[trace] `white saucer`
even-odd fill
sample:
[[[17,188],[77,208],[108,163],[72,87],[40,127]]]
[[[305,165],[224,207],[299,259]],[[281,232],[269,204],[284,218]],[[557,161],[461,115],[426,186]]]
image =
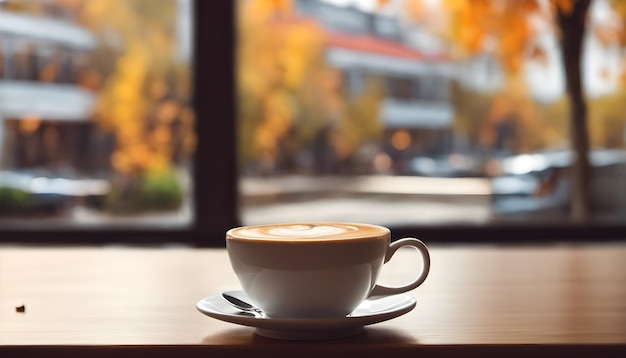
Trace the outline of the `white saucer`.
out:
[[[196,306],[198,310],[208,316],[227,322],[248,326],[255,327],[258,335],[276,339],[295,340],[317,340],[343,338],[361,333],[366,325],[382,322],[402,315],[412,310],[416,305],[416,299],[408,295],[400,294],[365,301],[348,316],[339,318],[309,319],[279,319],[253,315],[235,308],[219,295],[210,296],[199,301]]]

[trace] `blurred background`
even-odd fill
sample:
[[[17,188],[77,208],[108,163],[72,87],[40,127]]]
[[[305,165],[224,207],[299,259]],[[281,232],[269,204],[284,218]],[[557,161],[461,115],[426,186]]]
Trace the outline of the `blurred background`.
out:
[[[571,221],[573,146],[564,60],[556,14],[572,12],[573,0],[480,1],[426,0],[236,0],[236,118],[203,118],[208,121],[236,120],[239,180],[239,208],[242,224],[319,220],[368,222],[385,225],[485,225],[505,223],[562,223]],[[5,0],[0,2],[0,227],[109,226],[158,227],[186,227],[194,224],[194,186],[191,161],[196,143],[204,134],[194,132],[193,87],[193,0]],[[626,221],[626,147],[625,4],[619,1],[593,0],[587,12],[580,69],[585,102],[591,183],[589,187],[589,220],[605,224]]]
[[[143,0],[2,0],[0,6],[0,224],[4,227],[119,225],[185,226],[192,223],[191,205],[190,158],[195,147],[194,112],[191,106],[192,2],[188,0],[147,1]]]
[[[245,223],[308,220],[354,220],[390,225],[429,225],[515,223],[562,223],[571,221],[571,169],[574,159],[564,64],[561,48],[557,14],[575,12],[573,1],[494,1],[414,0],[383,1],[333,0],[242,0],[238,3],[238,96],[242,215]],[[584,220],[599,222],[618,222],[626,219],[626,107],[624,81],[624,2],[594,0],[586,11],[581,71],[587,114],[591,184],[589,188],[589,214]]]

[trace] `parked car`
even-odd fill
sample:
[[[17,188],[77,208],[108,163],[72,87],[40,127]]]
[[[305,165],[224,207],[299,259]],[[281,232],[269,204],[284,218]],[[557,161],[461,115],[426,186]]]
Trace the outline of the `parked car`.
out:
[[[522,214],[565,214],[568,210],[570,194],[570,170],[573,156],[571,151],[552,151],[538,153],[517,155],[504,158],[499,161],[499,174],[492,177],[493,207],[494,215],[501,217],[507,217]],[[589,156],[592,172],[591,197],[592,210],[613,217],[626,217],[626,150],[593,149]]]
[[[426,176],[431,177],[470,177],[483,176],[483,172],[481,163],[475,156],[459,153],[450,153],[452,154],[437,156],[417,156],[407,162],[406,173],[410,175]]]

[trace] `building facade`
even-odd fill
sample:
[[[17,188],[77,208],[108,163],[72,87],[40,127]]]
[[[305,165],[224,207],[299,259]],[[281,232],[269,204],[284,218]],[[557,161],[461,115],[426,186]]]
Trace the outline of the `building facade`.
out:
[[[410,46],[407,38],[408,33],[397,17],[373,12],[366,12],[353,7],[343,7],[316,0],[295,0],[295,8],[300,16],[313,18],[324,28],[326,39],[325,59],[328,65],[342,72],[345,84],[345,95],[353,95],[362,89],[366,78],[376,76],[383,84],[384,92],[378,115],[384,130],[382,149],[396,164],[395,170],[401,173],[405,171],[405,163],[413,157],[423,155],[448,155],[452,148],[452,129],[454,113],[449,97],[450,85],[454,75],[453,63],[445,52],[424,52]],[[398,142],[397,137],[405,138]]]

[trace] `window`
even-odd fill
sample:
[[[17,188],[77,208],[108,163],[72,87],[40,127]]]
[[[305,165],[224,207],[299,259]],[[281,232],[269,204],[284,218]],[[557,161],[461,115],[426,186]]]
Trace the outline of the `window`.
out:
[[[364,221],[397,227],[426,227],[431,228],[470,227],[488,231],[495,228],[562,227],[573,224],[569,217],[572,154],[569,148],[568,115],[564,88],[555,81],[547,94],[544,71],[556,76],[562,71],[556,34],[543,45],[541,55],[515,58],[528,66],[515,78],[492,46],[459,58],[457,44],[444,37],[441,25],[447,15],[444,2],[426,2],[421,9],[403,7],[402,2],[381,2],[322,0],[273,2],[260,0],[237,1],[238,124],[241,216],[244,224],[308,220]],[[592,81],[586,89],[590,110],[591,162],[594,180],[591,189],[592,225],[606,228],[624,225],[626,216],[626,187],[623,183],[626,166],[626,121],[615,101],[626,88],[609,80],[622,62],[600,61],[606,55],[617,56],[616,52],[594,47],[583,55],[614,66]],[[611,9],[607,2],[597,0],[589,10],[593,19]],[[440,28],[431,27],[428,16],[438,20]],[[606,107],[601,103],[615,103],[615,115]],[[504,16],[522,16],[507,12]]]
[[[401,77],[387,77],[387,91],[386,95],[392,99],[408,101],[416,99],[416,88],[415,81],[409,78]]]
[[[481,56],[450,68],[445,57],[432,56],[433,61],[410,67],[416,95],[421,94],[428,76],[440,77],[441,93],[435,100],[416,103],[386,98],[384,76],[397,76],[406,62],[387,62],[380,56],[350,56],[351,46],[370,46],[372,38],[362,36],[364,18],[372,18],[373,13],[354,7],[335,12],[337,4],[330,1],[303,1],[267,2],[324,14],[323,26],[305,16],[294,19],[281,12],[272,12],[273,20],[300,26],[291,46],[270,52],[255,53],[248,36],[264,36],[273,28],[244,26],[240,16],[244,6],[258,1],[234,1],[175,1],[193,8],[192,46],[181,46],[182,53],[192,50],[189,63],[192,74],[190,104],[195,114],[194,131],[197,142],[187,170],[191,185],[189,209],[192,217],[185,225],[170,225],[157,219],[146,225],[102,225],[57,226],[39,216],[17,227],[13,215],[0,218],[0,242],[49,242],[94,243],[117,242],[181,242],[222,247],[226,229],[239,225],[265,222],[322,219],[363,221],[391,225],[394,236],[418,235],[430,241],[542,241],[588,239],[592,238],[619,239],[625,228],[619,210],[609,209],[619,217],[578,226],[564,219],[537,221],[535,217],[496,221],[490,210],[498,199],[509,198],[521,199],[513,207],[532,197],[526,193],[505,193],[501,196],[488,195],[497,185],[484,185],[486,179],[508,177],[499,173],[512,169],[513,185],[504,183],[504,188],[526,188],[526,180],[535,184],[542,175],[515,172],[534,165],[533,153],[506,153],[517,145],[524,146],[536,140],[522,125],[471,125],[470,118],[487,118],[486,114],[506,112],[506,98],[496,106],[499,99],[461,85],[473,81],[492,91],[503,83],[502,72],[486,74],[475,69],[484,68]],[[58,145],[50,152],[27,142],[16,145],[22,162],[48,156],[72,159],[72,141],[96,141],[102,146],[115,146],[105,138],[91,138],[79,124],[66,134],[59,123],[35,117],[4,119],[0,134],[23,132],[54,139]],[[542,137],[556,138],[564,132],[564,101],[536,103],[534,109],[550,120],[542,129]],[[89,63],[83,54],[64,47],[62,58],[72,57],[70,66],[78,84],[88,90],[98,76],[84,75]],[[14,37],[2,33],[0,40],[3,62],[0,92],[5,81],[17,81],[13,64]],[[397,50],[399,22],[389,22],[389,14],[374,27],[383,40],[382,51]],[[621,116],[602,117],[611,121],[611,130],[599,135],[618,150],[623,145]],[[620,194],[621,167],[608,165],[605,186]],[[277,92],[261,107],[250,89],[290,90]],[[261,109],[272,114],[279,127],[262,127]],[[4,1],[0,15],[23,8],[20,2]],[[103,155],[75,166],[112,165]],[[75,16],[52,6],[62,21],[75,21]],[[493,150],[477,151],[475,145],[492,140]],[[412,40],[439,48],[439,44],[416,35]],[[279,27],[270,33],[287,37],[293,33]],[[58,60],[48,51],[42,66]],[[349,100],[341,97],[348,86],[355,91]],[[293,53],[309,54],[306,59],[286,55]],[[385,71],[366,71],[367,66],[377,66]],[[277,53],[283,61],[290,66],[277,66]],[[351,69],[358,69],[358,78],[346,73]],[[111,64],[111,58],[99,57],[106,64]],[[467,220],[467,215],[477,215],[478,220]],[[502,154],[501,160],[484,160]],[[354,121],[343,121],[347,113]],[[316,36],[322,28],[325,38]],[[335,23],[345,15],[350,19]],[[598,163],[610,163],[601,157]],[[106,164],[92,163],[102,159]]]
[[[195,61],[208,54],[194,51],[195,14],[206,5],[195,8],[193,0],[167,0],[158,2],[135,0],[57,2],[53,1],[8,0],[0,3],[0,35],[2,74],[0,78],[0,236],[3,241],[162,241],[164,237],[174,237],[172,241],[193,242],[207,239],[198,235],[214,230],[213,220],[233,226],[232,211],[225,215],[213,214],[212,202],[219,201],[224,189],[216,190],[196,187],[196,183],[208,184],[215,172],[227,173],[220,153],[218,161],[206,154],[199,160],[194,153],[213,153],[210,140],[196,145],[199,131],[210,125],[196,121],[198,112],[223,118],[224,111],[196,104],[196,86],[205,86],[212,81],[233,82],[227,70],[225,75],[213,75],[224,70],[223,61],[209,61],[210,68],[194,67]],[[219,29],[200,31],[221,40],[225,19],[214,23]],[[217,6],[209,5],[205,9],[221,8],[228,13],[229,7],[222,4]],[[125,238],[106,237],[116,233],[124,234]],[[220,208],[227,209],[229,204],[216,203]]]

